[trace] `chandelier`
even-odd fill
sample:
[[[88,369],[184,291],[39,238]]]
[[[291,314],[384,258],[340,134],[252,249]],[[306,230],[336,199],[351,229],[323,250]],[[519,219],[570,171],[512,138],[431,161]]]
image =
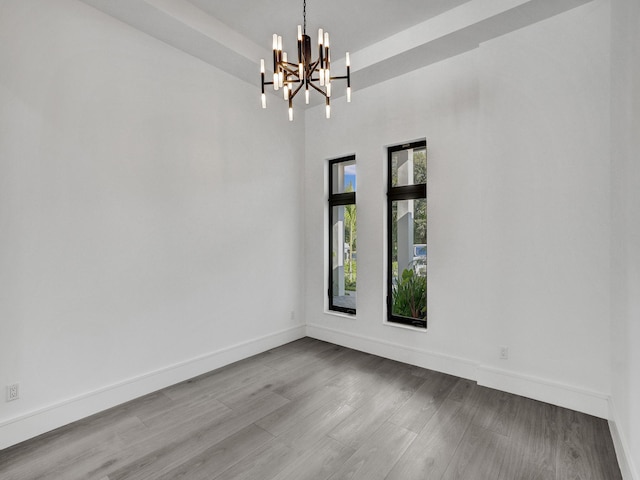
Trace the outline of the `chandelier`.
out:
[[[326,118],[330,118],[330,100],[332,92],[332,80],[347,80],[347,88],[346,92],[347,102],[351,102],[350,67],[350,59],[348,51],[345,56],[346,76],[331,76],[331,60],[329,40],[329,33],[320,28],[318,32],[318,58],[312,62],[312,52],[311,39],[306,33],[306,0],[303,1],[303,26],[298,25],[297,40],[297,63],[288,62],[287,52],[283,52],[282,37],[276,34],[273,35],[273,80],[265,82],[265,61],[261,58],[261,96],[262,108],[266,108],[265,85],[273,85],[275,91],[282,89],[284,100],[288,102],[288,110],[289,120],[293,122],[293,99],[303,88],[305,95],[305,103],[309,105],[309,90],[313,89],[325,97],[326,113]]]

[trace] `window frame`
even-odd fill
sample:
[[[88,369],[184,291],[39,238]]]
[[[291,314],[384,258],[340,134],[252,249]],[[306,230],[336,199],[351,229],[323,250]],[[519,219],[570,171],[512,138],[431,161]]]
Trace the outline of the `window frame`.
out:
[[[346,162],[355,162],[356,158],[355,154],[333,159],[328,161],[328,168],[329,172],[328,181],[328,250],[327,254],[328,276],[328,310],[338,312],[354,315],[356,314],[356,308],[348,308],[333,304],[333,265],[332,258],[333,253],[332,249],[333,243],[333,208],[338,206],[355,205],[357,210],[356,201],[356,191],[352,192],[334,193],[333,190],[334,179],[333,170],[334,165]],[[357,284],[357,276],[356,278],[356,286]]]
[[[427,199],[427,183],[397,186],[393,186],[392,158],[394,153],[402,150],[424,148],[426,156],[427,146],[426,139],[423,140],[387,147],[387,283],[387,292],[386,303],[387,313],[386,318],[388,323],[414,327],[423,330],[427,329],[427,318],[423,319],[419,319],[394,315],[392,302],[393,264],[393,202],[406,200]],[[425,235],[428,231],[428,225],[425,225]],[[425,299],[427,307],[429,300]]]

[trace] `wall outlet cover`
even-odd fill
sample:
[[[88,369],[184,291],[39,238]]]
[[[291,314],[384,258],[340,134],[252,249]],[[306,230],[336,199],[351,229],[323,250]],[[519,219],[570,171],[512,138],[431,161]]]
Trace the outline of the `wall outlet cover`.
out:
[[[7,385],[6,402],[17,400],[19,397],[19,385],[20,384],[16,383],[15,384]]]

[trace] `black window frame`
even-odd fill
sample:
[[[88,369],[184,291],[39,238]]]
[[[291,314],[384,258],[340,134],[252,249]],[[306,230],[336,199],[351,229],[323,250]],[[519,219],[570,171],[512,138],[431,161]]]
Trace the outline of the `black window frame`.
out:
[[[354,205],[357,209],[356,202],[356,191],[352,192],[335,193],[332,191],[334,182],[333,171],[334,164],[356,161],[356,155],[349,155],[347,156],[334,159],[328,161],[329,176],[328,201],[329,208],[328,217],[328,254],[327,258],[329,270],[328,277],[328,284],[329,310],[355,315],[356,313],[356,308],[349,308],[333,304],[333,274],[332,266],[333,225],[333,208],[337,206]]]
[[[393,314],[392,301],[393,263],[393,217],[392,210],[394,201],[425,199],[427,198],[427,183],[397,186],[393,186],[392,161],[393,153],[403,150],[410,149],[419,149],[424,148],[426,153],[427,145],[426,140],[418,141],[392,146],[387,148],[387,262],[387,296],[386,300],[387,312],[387,322],[394,323],[425,329],[427,328],[427,319],[419,319],[399,316]],[[428,224],[425,228],[428,230]]]

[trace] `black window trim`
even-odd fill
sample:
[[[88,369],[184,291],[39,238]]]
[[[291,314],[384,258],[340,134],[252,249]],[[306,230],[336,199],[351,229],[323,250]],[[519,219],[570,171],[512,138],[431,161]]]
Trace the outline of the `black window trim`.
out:
[[[332,288],[333,280],[332,261],[333,229],[333,207],[338,206],[350,205],[351,204],[356,205],[356,192],[332,193],[333,183],[333,166],[339,163],[355,161],[356,157],[354,154],[342,157],[333,159],[328,161],[329,175],[329,195],[328,202],[329,206],[328,219],[328,252],[327,261],[329,266],[328,279],[328,288],[327,292],[329,300],[329,310],[355,315],[357,309],[338,306],[333,304],[333,293]]]
[[[427,188],[426,184],[417,184],[401,186],[392,186],[392,156],[395,152],[408,149],[427,148],[426,139],[419,141],[392,146],[387,148],[387,295],[386,299],[387,313],[387,322],[395,324],[406,325],[422,329],[427,329],[427,319],[424,320],[393,315],[391,294],[392,290],[392,279],[393,275],[392,256],[392,220],[392,206],[394,201],[427,198]]]

